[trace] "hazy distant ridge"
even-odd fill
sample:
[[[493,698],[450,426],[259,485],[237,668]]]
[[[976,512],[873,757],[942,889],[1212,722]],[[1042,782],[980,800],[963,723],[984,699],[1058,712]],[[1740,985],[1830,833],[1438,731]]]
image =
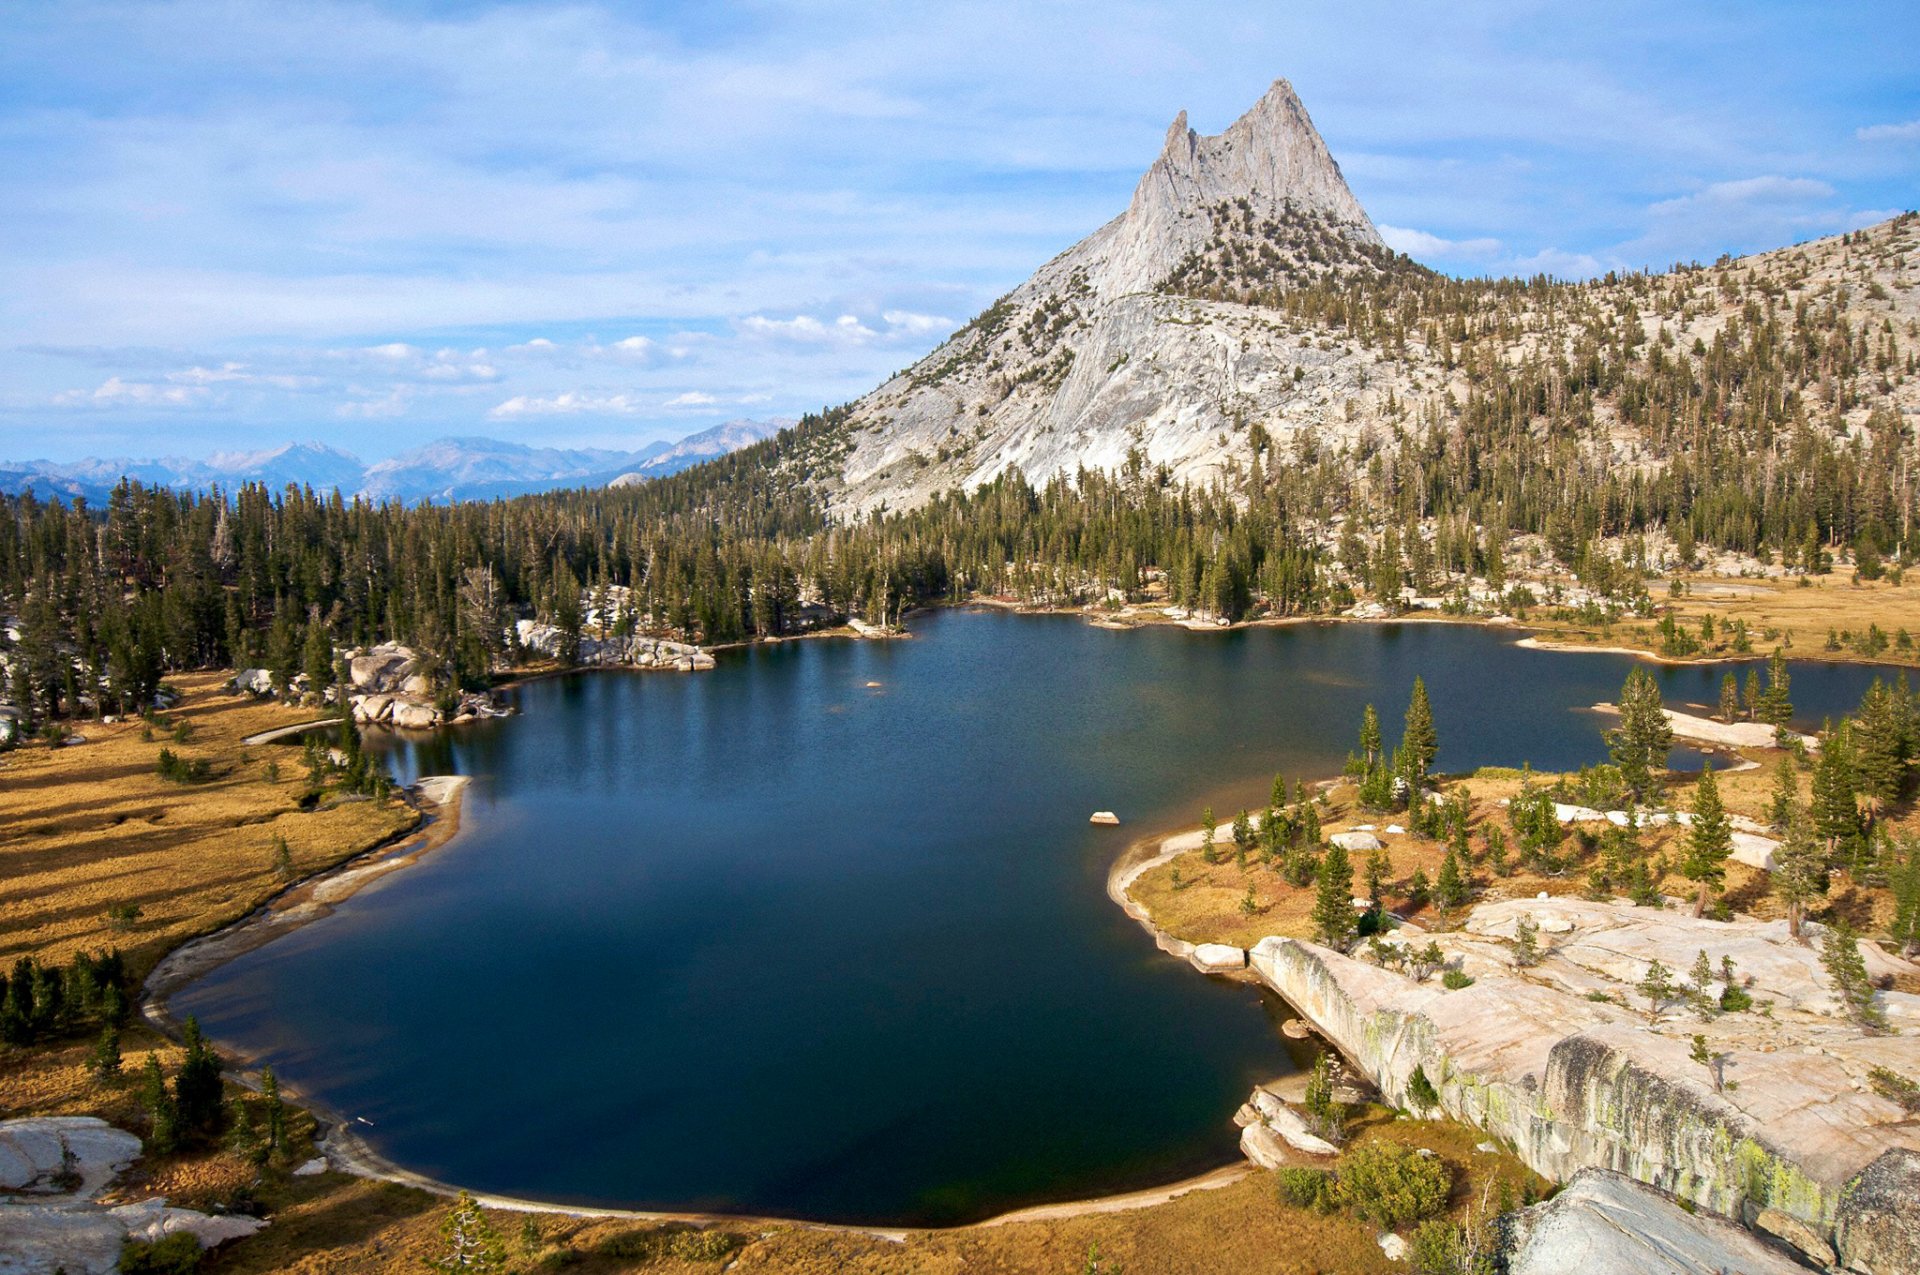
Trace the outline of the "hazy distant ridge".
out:
[[[408,503],[501,498],[561,488],[624,485],[670,474],[774,435],[791,420],[732,420],[672,442],[656,441],[636,450],[548,448],[481,437],[448,437],[370,465],[350,453],[316,442],[292,443],[264,450],[217,452],[200,461],[186,458],[91,458],[65,463],[43,461],[0,462],[0,492],[19,495],[30,489],[42,499],[83,497],[94,504],[103,503],[123,476],[153,485],[195,490],[260,483],[276,490],[291,485]]]

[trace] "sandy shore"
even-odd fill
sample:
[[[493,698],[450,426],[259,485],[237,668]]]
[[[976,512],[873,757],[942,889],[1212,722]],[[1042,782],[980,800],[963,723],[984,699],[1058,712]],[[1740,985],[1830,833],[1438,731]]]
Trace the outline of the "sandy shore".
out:
[[[414,787],[415,799],[428,815],[426,823],[393,842],[373,848],[329,870],[295,883],[254,913],[236,923],[177,948],[158,963],[143,984],[142,1012],[148,1021],[165,1034],[176,1035],[180,1027],[169,1007],[170,996],[216,967],[330,913],[334,906],[378,878],[407,866],[453,839],[460,826],[461,800],[469,780],[463,776],[434,776],[420,780]]]
[[[1642,648],[1573,641],[1559,641],[1535,635],[1521,639],[1514,645],[1533,650],[1627,655],[1650,662],[1670,666],[1680,666],[1698,664],[1720,664],[1764,661],[1768,656],[1756,653],[1723,655],[1717,656],[1666,657]],[[1797,654],[1794,658],[1809,658]]]

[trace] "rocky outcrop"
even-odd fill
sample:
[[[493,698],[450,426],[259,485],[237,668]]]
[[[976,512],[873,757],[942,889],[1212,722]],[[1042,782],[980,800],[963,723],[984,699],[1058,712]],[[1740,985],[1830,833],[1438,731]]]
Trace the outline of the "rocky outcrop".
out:
[[[698,645],[636,634],[624,636],[580,637],[576,663],[588,667],[626,667],[688,672],[711,670],[716,665],[713,656]],[[564,635],[556,626],[522,619],[515,625],[515,638],[526,650],[550,657],[557,657],[563,649]]]
[[[94,1117],[45,1117],[0,1122],[0,1191],[51,1196],[93,1196],[140,1156],[140,1138]]]
[[[1889,1150],[1873,1162],[1853,1183],[1838,1212],[1835,1241],[1849,1268],[1870,1275],[1907,1275],[1920,1266],[1920,1156],[1909,1150]]]
[[[0,1122],[0,1190],[19,1193],[0,1199],[0,1275],[108,1275],[117,1269],[122,1246],[129,1239],[152,1241],[180,1231],[193,1235],[204,1249],[255,1233],[266,1224],[256,1217],[214,1215],[169,1206],[160,1196],[107,1208],[94,1201],[140,1154],[141,1142],[133,1135],[92,1117],[43,1117]]]
[[[1202,135],[1177,116],[1122,214],[1052,260],[923,360],[858,401],[844,430],[804,458],[810,476],[829,472],[825,496],[839,516],[917,505],[938,491],[978,485],[1015,468],[1037,482],[1085,468],[1119,471],[1136,448],[1151,465],[1165,463],[1181,478],[1205,483],[1246,458],[1246,422],[1258,420],[1277,438],[1311,429],[1332,445],[1359,433],[1351,405],[1418,392],[1412,380],[1378,352],[1327,340],[1269,310],[1200,298],[1215,287],[1273,287],[1389,269],[1393,261],[1290,84],[1278,80],[1250,110],[1219,135]]]
[[[1236,1115],[1236,1123],[1242,1127],[1241,1148],[1250,1160],[1264,1168],[1276,1168],[1285,1164],[1300,1163],[1303,1157],[1332,1157],[1339,1149],[1313,1132],[1304,1118],[1269,1088],[1256,1089]]]
[[[1748,1275],[1804,1275],[1805,1267],[1734,1224],[1685,1211],[1675,1200],[1622,1175],[1601,1170],[1583,1170],[1548,1202],[1520,1210],[1503,1219],[1507,1275],[1566,1275],[1573,1273],[1633,1272],[1637,1275],[1721,1275],[1725,1271]]]
[[[490,695],[463,693],[453,697],[450,708],[441,692],[447,683],[430,662],[410,648],[395,642],[346,653],[349,683],[345,689],[357,723],[407,730],[427,730],[507,713]]]
[[[1889,1151],[1920,1152],[1920,1133],[1897,1106],[1870,1091],[1863,1079],[1873,1065],[1920,1071],[1910,1036],[1868,1036],[1844,1019],[1813,951],[1788,939],[1783,924],[1699,920],[1669,912],[1554,898],[1481,905],[1469,918],[1466,933],[1436,935],[1451,964],[1477,980],[1456,991],[1294,939],[1268,938],[1250,952],[1251,968],[1398,1105],[1409,1106],[1411,1077],[1418,1067],[1438,1090],[1443,1111],[1495,1134],[1537,1172],[1563,1182],[1587,1167],[1613,1170],[1671,1193],[1698,1208],[1735,1219],[1751,1208],[1777,1210],[1850,1259],[1847,1234],[1880,1235],[1895,1223],[1865,1202],[1839,1226],[1866,1170]],[[1684,973],[1703,949],[1717,970],[1720,956],[1731,956],[1744,987],[1768,1012],[1725,1013],[1703,1022],[1678,997],[1649,1014],[1634,989],[1653,959]],[[1547,935],[1545,957],[1532,968],[1518,969],[1508,943],[1523,915]],[[1881,997],[1894,1021],[1920,1027],[1920,998],[1889,992]],[[1705,1068],[1690,1057],[1693,1034],[1706,1037],[1714,1062]],[[1871,970],[1905,966],[1866,944]]]

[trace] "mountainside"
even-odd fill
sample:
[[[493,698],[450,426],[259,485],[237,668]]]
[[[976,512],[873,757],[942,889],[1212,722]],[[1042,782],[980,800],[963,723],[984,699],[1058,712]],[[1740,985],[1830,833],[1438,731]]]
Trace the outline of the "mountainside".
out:
[[[105,502],[123,476],[158,486],[205,491],[217,485],[230,490],[251,482],[276,490],[292,485],[378,500],[481,500],[517,496],[568,487],[623,485],[668,475],[770,436],[792,422],[734,420],[672,442],[656,441],[636,450],[544,448],[480,437],[443,438],[370,466],[349,453],[317,443],[298,443],[265,450],[217,452],[200,461],[176,457],[150,459],[92,458],[66,463],[42,461],[0,462],[0,493],[19,494],[32,489],[41,499],[83,497],[96,506]]]
[[[915,365],[870,393],[793,455],[791,465],[839,519],[918,506],[940,491],[974,488],[1016,468],[1035,484],[1085,468],[1117,473],[1166,471],[1173,479],[1232,485],[1260,458],[1345,453],[1356,471],[1384,440],[1418,428],[1453,427],[1493,375],[1556,379],[1555,360],[1594,359],[1608,370],[1577,434],[1585,464],[1664,461],[1668,443],[1618,427],[1646,403],[1609,400],[1622,378],[1666,379],[1683,363],[1705,372],[1722,339],[1817,391],[1817,408],[1838,409],[1840,427],[1858,430],[1876,405],[1911,415],[1920,398],[1897,353],[1881,349],[1880,326],[1909,349],[1919,308],[1911,219],[1713,267],[1581,284],[1446,279],[1386,249],[1290,86],[1283,80],[1220,136],[1197,136],[1179,116],[1125,212],[1050,262]],[[1837,339],[1849,347],[1844,381],[1817,366]],[[1746,347],[1762,339],[1776,348],[1761,356]]]
[[[856,403],[826,492],[838,514],[913,506],[945,487],[977,485],[1013,467],[1037,481],[1084,466],[1117,472],[1133,448],[1189,477],[1215,470],[1235,450],[1221,432],[1253,414],[1271,415],[1285,403],[1305,421],[1328,424],[1357,373],[1273,327],[1270,316],[1232,313],[1182,294],[1223,279],[1301,284],[1328,278],[1373,277],[1412,267],[1386,249],[1288,82],[1280,81],[1222,135],[1201,137],[1177,116],[1125,212],[1047,264],[923,360]],[[1293,374],[1297,365],[1312,369],[1312,382],[1303,385]]]
[[[777,418],[764,421],[737,419],[688,436],[654,455],[632,470],[613,477],[607,486],[622,487],[672,474],[772,437],[796,423],[790,418]]]

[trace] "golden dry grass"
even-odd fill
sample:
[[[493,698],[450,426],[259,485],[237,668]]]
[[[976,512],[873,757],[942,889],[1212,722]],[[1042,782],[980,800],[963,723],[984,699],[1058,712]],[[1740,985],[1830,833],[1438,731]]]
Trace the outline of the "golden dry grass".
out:
[[[1884,579],[1872,582],[1856,580],[1850,568],[1837,568],[1831,575],[1807,577],[1803,588],[1799,579],[1769,580],[1697,575],[1683,578],[1689,591],[1678,599],[1662,593],[1656,599],[1696,634],[1703,616],[1711,615],[1722,632],[1737,617],[1748,624],[1756,654],[1764,655],[1783,642],[1795,658],[1920,665],[1920,579],[1896,585]],[[1543,608],[1528,621],[1545,638],[1555,641],[1629,647],[1656,654],[1660,645],[1652,621],[1626,621],[1600,629],[1552,620]],[[1890,645],[1883,653],[1868,658],[1850,649],[1825,650],[1829,631],[1863,633],[1876,624],[1891,641],[1904,628],[1917,644],[1902,651]]]
[[[79,726],[86,743],[55,749],[36,743],[0,756],[0,961],[24,955],[61,963],[81,951],[120,947],[138,975],[180,942],[243,917],[283,887],[274,865],[274,838],[286,839],[297,875],[311,874],[372,847],[417,823],[418,815],[400,802],[353,801],[305,813],[296,804],[304,776],[298,747],[268,744],[248,749],[240,741],[249,734],[312,718],[313,712],[224,693],[224,675],[200,672],[172,679],[184,698],[164,719],[191,731],[185,743],[138,720]],[[183,785],[160,778],[155,766],[162,747],[211,764],[210,781]],[[115,925],[107,909],[134,904],[142,914],[132,925]],[[267,778],[268,764],[278,759],[280,781]]]
[[[1387,1272],[1398,1269],[1380,1253],[1374,1227],[1340,1216],[1325,1217],[1281,1203],[1271,1174],[1257,1172],[1225,1188],[1197,1191],[1151,1208],[1055,1220],[910,1233],[904,1241],[804,1227],[740,1223],[719,1225],[741,1244],[727,1259],[700,1261],[671,1256],[626,1256],[680,1226],[490,1211],[490,1221],[515,1263],[527,1266],[544,1259],[586,1275],[623,1271],[706,1272],[721,1270],[788,1275],[956,1275],[995,1271],[1012,1275],[1067,1275],[1082,1270],[1096,1247],[1104,1270],[1192,1275],[1229,1271],[1251,1275],[1305,1275],[1310,1272]],[[263,1196],[274,1203],[274,1226],[223,1251],[206,1269],[223,1273],[415,1272],[445,1249],[439,1230],[448,1205],[407,1188],[324,1175],[313,1179],[288,1179]],[[1355,1120],[1356,1140],[1388,1139],[1433,1149],[1457,1170],[1453,1207],[1457,1214],[1489,1184],[1505,1183],[1513,1196],[1542,1184],[1509,1155],[1474,1150],[1484,1135],[1456,1124],[1395,1119],[1371,1108]]]

